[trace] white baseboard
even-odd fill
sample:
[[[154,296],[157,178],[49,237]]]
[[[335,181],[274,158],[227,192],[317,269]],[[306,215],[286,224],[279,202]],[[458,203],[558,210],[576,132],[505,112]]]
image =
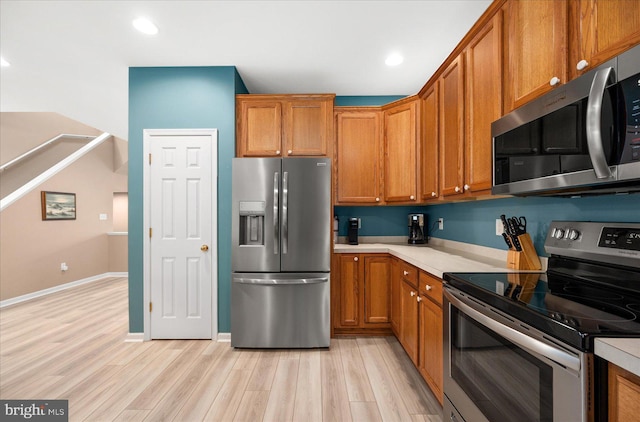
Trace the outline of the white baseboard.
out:
[[[54,293],[65,290],[70,288],[89,283],[102,280],[106,278],[115,277],[128,277],[128,272],[109,272],[78,280],[60,285],[34,292],[8,299],[0,301],[0,308],[2,308],[19,303]]]
[[[218,333],[217,340],[219,342],[230,342],[231,340],[231,334],[229,333]]]
[[[128,342],[143,342],[144,340],[144,333],[133,333],[129,332],[125,340],[123,341]]]

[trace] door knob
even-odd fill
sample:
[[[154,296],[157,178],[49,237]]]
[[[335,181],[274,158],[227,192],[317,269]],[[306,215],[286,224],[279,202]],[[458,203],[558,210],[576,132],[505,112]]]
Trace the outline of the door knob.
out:
[[[209,250],[209,246],[207,245],[202,245],[201,247],[201,251],[206,252]]]

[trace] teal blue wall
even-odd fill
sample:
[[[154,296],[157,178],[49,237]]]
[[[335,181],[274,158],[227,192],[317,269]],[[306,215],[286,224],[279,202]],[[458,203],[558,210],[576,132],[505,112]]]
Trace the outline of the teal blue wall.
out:
[[[334,103],[335,106],[378,106],[386,104],[407,97],[404,95],[395,95],[391,96],[336,96]]]
[[[143,332],[143,165],[143,129],[160,128],[218,128],[218,271],[218,328],[220,332],[230,332],[230,310],[229,306],[231,263],[230,251],[231,237],[229,221],[231,221],[231,163],[235,153],[235,93],[248,93],[234,66],[221,67],[180,67],[130,68],[129,73],[129,316],[129,332]]]
[[[363,236],[407,236],[407,213],[422,212],[428,216],[428,228],[433,228],[433,223],[440,217],[444,218],[444,230],[435,229],[430,232],[433,237],[469,243],[506,250],[507,248],[501,236],[495,236],[495,220],[502,214],[509,216],[526,216],[528,224],[528,229],[539,255],[545,256],[543,245],[550,222],[557,220],[623,222],[640,222],[640,194],[629,195],[608,195],[573,198],[540,197],[508,198],[469,202],[452,203],[439,205],[402,207],[398,206],[346,207],[335,207],[334,212],[340,219],[340,235],[345,236],[347,232],[347,218],[352,217],[361,217],[362,227],[359,233]]]

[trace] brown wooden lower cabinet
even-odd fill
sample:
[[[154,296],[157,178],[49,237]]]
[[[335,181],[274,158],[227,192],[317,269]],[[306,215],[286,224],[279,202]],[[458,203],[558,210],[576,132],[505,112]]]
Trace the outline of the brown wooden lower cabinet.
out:
[[[394,334],[438,400],[443,403],[443,335],[442,280],[418,269],[414,266],[395,257],[385,254],[340,254],[334,254],[332,273],[332,290],[333,334],[338,336],[343,335],[387,335]]]
[[[334,254],[334,260],[332,276],[333,335],[391,335],[390,323],[391,315],[391,261],[389,256],[385,254]]]
[[[443,399],[443,315],[442,308],[437,304],[424,295],[420,295],[421,300],[419,303],[419,344],[418,369],[425,380],[438,400],[442,405]]]
[[[609,391],[609,422],[618,422],[638,420],[640,416],[640,377],[613,364],[609,363],[608,367],[609,373],[608,377]]]

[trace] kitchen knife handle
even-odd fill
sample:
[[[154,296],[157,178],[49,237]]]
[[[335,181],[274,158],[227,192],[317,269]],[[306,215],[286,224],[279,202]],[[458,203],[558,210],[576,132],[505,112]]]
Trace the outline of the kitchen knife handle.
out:
[[[282,218],[282,253],[287,255],[288,249],[288,172],[284,171],[283,174],[283,186],[282,191],[283,189]]]
[[[279,240],[280,236],[279,223],[279,172],[275,172],[273,181],[274,185],[273,190],[273,213],[274,235],[274,254],[279,254]]]

